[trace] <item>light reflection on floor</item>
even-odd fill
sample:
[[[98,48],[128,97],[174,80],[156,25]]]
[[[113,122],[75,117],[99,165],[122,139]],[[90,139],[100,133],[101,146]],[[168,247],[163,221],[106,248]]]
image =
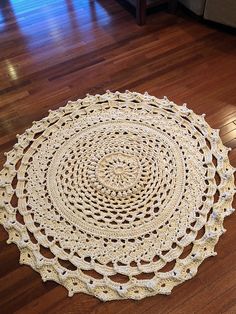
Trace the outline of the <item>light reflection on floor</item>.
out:
[[[96,23],[99,19],[99,27],[110,22],[110,15],[98,1],[80,0],[48,0],[44,1],[26,0],[5,0],[0,3],[0,32],[5,30],[5,19],[15,19],[14,25],[26,40],[28,49],[35,48],[35,38],[37,38],[37,43],[39,43],[41,37],[43,42],[47,41],[61,42],[69,36],[73,36],[74,32],[78,37],[78,30],[81,36],[78,40],[86,40],[89,35],[89,28],[92,28],[90,23],[92,20]],[[43,22],[44,20],[47,25],[40,26]],[[58,8],[55,10],[55,6]]]

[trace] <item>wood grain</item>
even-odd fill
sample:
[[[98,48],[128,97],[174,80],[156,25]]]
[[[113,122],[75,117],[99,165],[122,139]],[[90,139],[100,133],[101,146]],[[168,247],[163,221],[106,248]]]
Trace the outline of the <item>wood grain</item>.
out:
[[[127,89],[140,92],[146,91],[158,97],[166,96],[180,104],[185,102],[197,113],[206,113],[208,122],[215,128],[220,128],[223,142],[234,149],[229,153],[232,164],[236,167],[236,38],[228,31],[215,26],[203,24],[179,10],[176,16],[163,12],[158,12],[149,15],[147,23],[144,27],[137,26],[133,17],[117,1],[53,0],[44,1],[24,0],[5,0],[0,3],[0,164],[4,162],[3,152],[9,150],[16,141],[15,135],[22,132],[31,125],[32,120],[38,120],[46,116],[49,109],[55,109],[71,100],[84,97],[86,93],[103,93],[106,89],[123,91]],[[104,303],[91,296],[80,294],[68,298],[65,289],[52,282],[43,283],[38,274],[29,267],[18,265],[19,253],[15,245],[6,245],[7,233],[0,227],[0,314],[17,313],[25,314],[42,313],[71,313],[81,314],[92,313],[96,314],[123,313],[173,313],[177,314],[194,313],[236,313],[236,255],[235,250],[236,226],[236,214],[225,220],[226,233],[221,238],[217,246],[218,256],[208,259],[201,265],[195,278],[175,288],[170,296],[157,296],[138,301],[127,300]]]

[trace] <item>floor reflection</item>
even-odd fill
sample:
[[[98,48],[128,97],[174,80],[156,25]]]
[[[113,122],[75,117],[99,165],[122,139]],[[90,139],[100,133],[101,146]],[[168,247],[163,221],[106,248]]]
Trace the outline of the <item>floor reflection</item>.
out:
[[[109,1],[103,0],[92,1],[86,0],[46,0],[42,1],[30,0],[0,0],[0,57],[1,77],[6,77],[12,81],[16,81],[20,79],[27,69],[32,63],[37,64],[46,61],[50,58],[55,58],[67,52],[68,47],[74,47],[78,49],[82,46],[94,41],[94,45],[96,45],[95,39],[99,33],[104,34],[103,26],[111,24],[112,17],[110,11],[110,5]]]
[[[11,21],[11,25],[15,25],[26,39],[28,48],[35,48],[44,43],[53,42],[61,42],[76,33],[78,37],[78,29],[82,40],[89,34],[85,33],[92,27],[90,23],[92,21],[99,23],[100,26],[110,22],[110,16],[107,10],[100,4],[105,1],[73,0],[48,0],[44,1],[26,0],[5,0],[0,2],[0,31],[6,30],[6,21],[9,25],[9,18]]]

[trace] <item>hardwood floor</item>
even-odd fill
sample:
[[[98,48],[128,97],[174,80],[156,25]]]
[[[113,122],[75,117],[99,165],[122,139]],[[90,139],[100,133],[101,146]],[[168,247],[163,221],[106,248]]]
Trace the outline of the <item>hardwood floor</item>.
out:
[[[3,152],[9,150],[16,141],[15,135],[22,132],[31,125],[32,120],[38,120],[46,116],[48,110],[57,108],[68,101],[83,97],[88,93],[103,93],[106,89],[123,91],[127,89],[140,92],[146,91],[158,97],[166,95],[178,104],[185,102],[197,113],[206,113],[208,122],[215,128],[220,128],[223,142],[233,149],[230,154],[231,163],[236,166],[236,38],[229,32],[206,25],[179,11],[176,17],[163,11],[150,15],[145,26],[141,27],[136,25],[134,17],[116,1],[54,0],[41,1],[29,0],[1,0],[0,8],[0,164],[4,162]],[[236,251],[235,247],[236,229],[236,214],[225,220],[226,233],[221,238],[216,248],[218,255],[205,261],[200,267],[197,277],[175,288],[170,296],[157,296],[138,301],[127,300],[104,303],[93,297],[80,293],[68,299],[66,290],[53,282],[43,283],[39,275],[28,266],[20,266],[18,262],[19,254],[16,245],[6,245],[7,233],[0,226],[0,313],[30,313],[74,313],[78,314],[141,313],[173,313],[177,314],[198,313],[236,313]]]

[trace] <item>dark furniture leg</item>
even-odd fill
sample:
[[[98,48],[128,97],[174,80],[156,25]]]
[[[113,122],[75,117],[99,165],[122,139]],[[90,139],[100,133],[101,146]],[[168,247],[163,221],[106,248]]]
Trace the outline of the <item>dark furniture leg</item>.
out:
[[[144,25],[146,21],[146,0],[136,0],[137,4],[136,2],[136,20],[138,25]]]
[[[136,0],[136,20],[138,25],[144,25],[146,22],[146,16],[147,4],[147,0]],[[177,8],[178,0],[169,0],[168,3],[168,8],[171,13],[173,13],[175,12]]]
[[[178,0],[169,0],[168,3],[168,8],[171,13],[174,13],[176,11],[178,4]]]

